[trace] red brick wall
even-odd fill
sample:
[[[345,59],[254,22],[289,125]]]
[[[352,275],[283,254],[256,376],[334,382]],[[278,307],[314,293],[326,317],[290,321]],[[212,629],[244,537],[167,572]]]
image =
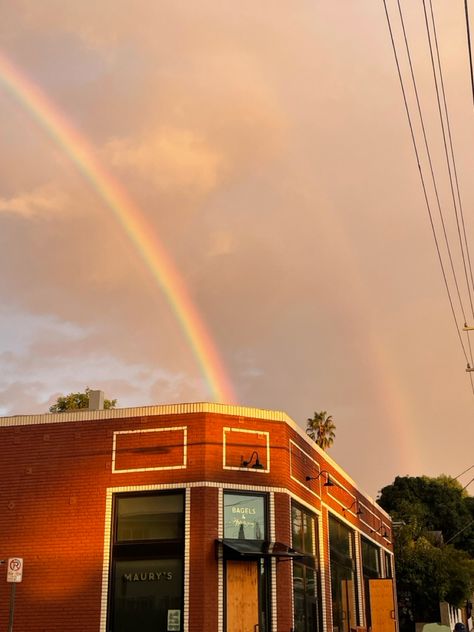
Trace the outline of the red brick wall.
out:
[[[110,473],[105,466],[106,461],[110,461],[110,449],[106,449],[107,432],[105,427],[92,427],[81,423],[2,428],[0,432],[0,449],[2,469],[0,484],[0,548],[2,557],[19,556],[24,558],[24,582],[17,586],[14,630],[98,630],[102,566],[105,500],[104,487],[110,483]],[[8,622],[8,597],[9,589],[2,576],[0,595],[0,621]]]
[[[189,632],[201,632],[205,630],[217,630],[218,618],[217,602],[218,580],[217,566],[215,550],[215,541],[218,537],[218,490],[214,488],[193,488],[191,492],[191,513],[190,528],[192,533],[190,551],[190,591]]]
[[[104,548],[106,489],[113,487],[173,485],[202,481],[218,482],[223,486],[263,486],[267,489],[287,489],[318,511],[322,506],[318,494],[335,512],[366,532],[379,525],[382,514],[303,438],[285,423],[221,414],[194,413],[183,415],[165,415],[0,427],[0,558],[19,556],[25,559],[24,582],[17,586],[15,632],[95,632],[99,630]],[[190,632],[214,632],[217,628],[217,567],[214,548],[218,522],[218,489],[210,487],[195,487],[191,492],[190,594],[189,611]],[[168,428],[187,425],[186,468],[112,473],[113,434],[120,431]],[[116,435],[116,469],[175,466],[183,462],[182,431]],[[289,630],[291,626],[290,562],[277,562],[278,631]],[[285,493],[275,492],[275,528],[277,540],[290,544],[289,496]],[[246,460],[257,449],[260,461],[269,471],[223,469],[223,428],[256,431],[227,434],[227,467],[239,467],[242,455]],[[314,481],[306,482],[305,477],[317,471],[314,460],[347,490],[321,487]],[[4,567],[0,567],[0,621],[8,622],[9,587],[4,580]],[[360,500],[366,513],[365,523],[352,512],[342,510],[355,498]],[[290,437],[298,447],[293,453],[290,466]],[[376,534],[370,534],[386,546],[388,542]],[[268,465],[267,444],[271,455]]]
[[[277,574],[277,603],[279,604],[278,613],[278,630],[289,630],[292,626],[292,596],[293,590],[291,580],[291,562],[285,560],[276,562]],[[276,541],[291,544],[291,509],[290,499],[287,494],[275,493],[275,529]]]
[[[331,590],[330,572],[329,539],[327,526],[328,522],[328,511],[324,506],[322,509],[322,521],[326,528],[323,529],[322,537],[323,541],[323,551],[321,551],[323,560],[321,569],[322,573],[322,592],[325,596],[325,608],[326,616],[323,625],[326,630],[332,630],[332,613]]]

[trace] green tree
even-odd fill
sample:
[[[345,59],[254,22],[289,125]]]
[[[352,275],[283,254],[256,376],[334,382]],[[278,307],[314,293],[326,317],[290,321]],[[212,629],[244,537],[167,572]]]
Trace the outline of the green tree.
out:
[[[67,395],[58,397],[55,404],[54,404],[49,408],[49,412],[53,413],[64,412],[72,410],[83,409],[88,408],[89,404],[89,393],[93,390],[86,386],[85,392],[79,392],[71,393]],[[104,399],[104,409],[112,409],[116,407],[117,399],[110,400],[108,399]]]
[[[396,477],[393,483],[385,487],[381,490],[378,502],[396,520],[405,522],[417,528],[416,537],[428,531],[441,531],[445,542],[451,541],[455,547],[467,551],[474,559],[474,523],[468,526],[474,518],[474,505],[473,500],[457,481],[444,475],[434,478],[425,476],[417,477]]]
[[[397,577],[397,591],[401,594],[410,593],[412,612],[415,621],[433,622],[439,620],[439,603],[444,600],[454,606],[462,606],[471,596],[474,589],[474,560],[464,551],[456,549],[451,545],[441,545],[428,533],[415,537],[416,530],[412,529],[411,525],[405,525],[400,528],[396,536],[394,550],[395,554]]]
[[[422,477],[396,477],[395,481],[381,490],[378,502],[400,525],[394,533],[394,548],[397,576],[397,592],[402,598],[399,603],[400,627],[402,631],[412,629],[413,621],[439,621],[439,601],[445,601],[457,607],[470,598],[474,589],[474,519],[474,508],[471,499],[456,480],[443,475],[436,478]]]
[[[314,413],[313,417],[307,419],[306,432],[316,443],[320,447],[324,450],[328,449],[334,444],[336,426],[331,415],[328,415],[327,411],[322,411]]]

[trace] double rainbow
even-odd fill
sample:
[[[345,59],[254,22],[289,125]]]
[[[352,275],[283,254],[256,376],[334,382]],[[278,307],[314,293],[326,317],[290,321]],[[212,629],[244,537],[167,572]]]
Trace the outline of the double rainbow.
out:
[[[199,365],[214,401],[232,403],[235,399],[233,390],[214,343],[199,313],[190,297],[184,282],[165,249],[141,210],[131,199],[123,187],[105,168],[98,160],[93,149],[84,137],[80,135],[38,87],[30,80],[0,52],[0,85],[4,85],[20,104],[33,115],[36,120],[57,144],[64,151],[112,212],[132,243],[154,279],[165,295],[175,315]]]

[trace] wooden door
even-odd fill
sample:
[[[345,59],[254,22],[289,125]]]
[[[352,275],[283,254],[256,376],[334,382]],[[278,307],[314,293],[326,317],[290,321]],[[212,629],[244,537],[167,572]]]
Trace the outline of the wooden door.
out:
[[[372,629],[373,632],[395,632],[396,628],[393,583],[393,579],[369,579],[370,604]]]
[[[226,563],[226,621],[227,623],[226,632],[254,632],[258,630],[259,616],[258,581],[258,567],[256,562],[252,561],[232,561],[228,560]]]

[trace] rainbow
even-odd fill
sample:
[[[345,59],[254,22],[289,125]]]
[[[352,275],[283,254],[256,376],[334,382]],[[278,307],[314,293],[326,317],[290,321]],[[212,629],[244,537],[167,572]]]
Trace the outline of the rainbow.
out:
[[[98,160],[93,149],[35,84],[30,80],[0,52],[0,81],[23,107],[30,112],[41,126],[67,155],[113,213],[134,246],[154,279],[165,295],[196,358],[214,401],[229,403],[235,402],[235,395],[214,343],[198,311],[190,297],[185,284],[169,256],[142,212],[119,183]]]
[[[325,200],[326,211],[318,215],[321,234],[330,234],[332,247],[339,253],[339,283],[342,288],[347,283],[346,274],[350,269],[350,290],[337,297],[340,313],[351,315],[345,322],[346,329],[358,343],[359,353],[351,361],[352,370],[359,364],[368,366],[365,376],[367,387],[372,390],[373,406],[380,416],[379,434],[377,441],[385,446],[385,460],[394,466],[393,477],[398,472],[402,474],[417,475],[423,465],[421,459],[425,442],[423,426],[420,422],[412,402],[407,395],[407,387],[402,381],[406,372],[397,359],[397,354],[389,345],[389,340],[382,339],[380,332],[381,325],[373,316],[373,298],[368,290],[367,283],[363,273],[358,252],[354,245],[346,224],[341,219],[331,200]],[[363,424],[363,418],[358,421]],[[369,449],[374,449],[373,443]]]

